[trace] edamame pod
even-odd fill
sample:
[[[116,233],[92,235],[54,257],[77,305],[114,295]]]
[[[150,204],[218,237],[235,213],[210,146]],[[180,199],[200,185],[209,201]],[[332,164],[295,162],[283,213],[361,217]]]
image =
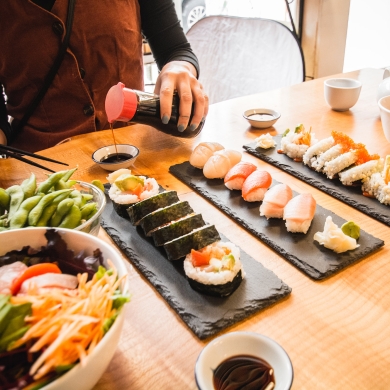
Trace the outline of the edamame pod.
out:
[[[71,169],[67,171],[67,172],[62,178],[63,181],[66,182],[67,182],[72,175],[77,169],[77,167],[72,169]]]
[[[6,218],[2,219],[0,219],[0,227],[7,227],[9,226],[8,221],[8,219]]]
[[[9,225],[11,229],[15,229],[24,227],[27,221],[29,213],[38,203],[43,196],[44,195],[40,194],[38,195],[32,196],[24,200],[21,204],[19,208],[13,215],[10,219]]]
[[[8,193],[2,188],[0,188],[0,206],[5,209],[8,209],[10,200],[10,197]]]
[[[38,186],[37,191],[37,193],[48,193],[51,188],[61,179],[65,176],[68,171],[69,170],[66,170],[62,171],[56,172],[48,176],[48,178]]]
[[[10,197],[9,207],[8,214],[8,218],[9,220],[12,216],[19,208],[24,199],[24,193],[22,187],[19,185],[16,185],[9,187],[6,191]]]
[[[80,209],[83,205],[83,198],[81,192],[78,190],[74,190],[69,194],[70,198],[74,199],[75,205],[77,205]]]
[[[22,189],[24,193],[24,199],[26,199],[33,196],[35,194],[36,188],[36,178],[34,174],[35,173],[31,173],[30,177],[22,182],[21,185]]]
[[[81,211],[81,218],[87,220],[90,218],[90,214],[92,213],[94,214],[97,210],[97,203],[95,202],[90,202],[85,205],[80,209]]]
[[[43,212],[44,208],[48,206],[57,196],[64,193],[68,193],[68,195],[71,191],[72,190],[63,189],[65,190],[61,190],[50,193],[43,196],[38,203],[30,212],[28,216],[28,224],[31,226],[36,226],[37,223]]]
[[[97,180],[94,180],[90,183],[96,186],[98,188],[99,188],[104,194],[105,190],[104,186],[101,181],[96,179]]]
[[[75,180],[71,180],[65,181],[62,179],[61,179],[54,185],[55,190],[65,189],[69,189],[70,188],[78,182]]]
[[[69,194],[65,192],[59,195],[46,207],[44,209],[36,225],[37,226],[50,226],[49,223],[50,218],[51,218],[57,209],[59,203],[63,200],[67,198]]]
[[[77,227],[80,224],[81,220],[81,212],[79,208],[79,207],[74,204],[71,208],[69,212],[63,219],[60,225],[58,226],[61,228],[66,228],[73,229]]]
[[[69,198],[63,200],[59,203],[55,212],[51,218],[50,221],[50,226],[54,227],[58,227],[64,217],[69,211],[74,204],[74,200]]]

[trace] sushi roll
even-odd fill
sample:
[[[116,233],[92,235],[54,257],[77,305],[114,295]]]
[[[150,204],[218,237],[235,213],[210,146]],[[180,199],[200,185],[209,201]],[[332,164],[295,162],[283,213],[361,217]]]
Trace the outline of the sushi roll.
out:
[[[244,182],[242,188],[242,196],[244,200],[250,202],[254,202],[263,200],[265,194],[268,190],[272,183],[272,178],[270,174],[266,171],[262,170],[256,170],[250,174]]]
[[[131,205],[140,201],[148,198],[159,193],[159,186],[157,182],[154,178],[149,178],[141,176],[132,175],[130,170],[119,170],[118,172],[114,172],[107,177],[111,185],[108,194],[113,204],[114,209],[118,215],[125,218],[130,218],[127,212],[127,208]]]
[[[214,225],[206,225],[202,227],[197,229],[195,229],[189,233],[167,242],[163,246],[169,261],[177,260],[183,258],[193,250],[191,249],[198,250],[217,241],[221,240],[220,236]]]
[[[368,178],[377,172],[381,172],[383,168],[384,164],[384,159],[378,158],[371,160],[359,165],[356,165],[339,173],[339,178],[342,184],[349,186],[353,185],[357,182],[361,183],[360,182],[365,179]]]
[[[303,163],[308,166],[311,167],[313,162],[323,153],[330,149],[331,147],[335,145],[335,142],[333,136],[326,138],[319,141],[313,145],[309,147],[303,156]]]
[[[166,225],[164,225],[152,231],[151,235],[153,239],[156,246],[160,246],[165,244],[167,242],[184,235],[189,233],[195,229],[199,228],[205,225],[205,223],[201,214],[192,213],[186,216],[175,221],[172,221]]]
[[[223,297],[231,295],[239,286],[245,276],[240,259],[240,252],[239,248],[230,242],[224,242],[218,241],[199,250],[192,250],[186,257],[183,264],[185,274],[190,285],[193,289],[201,293],[214,296]]]
[[[281,142],[281,151],[289,157],[297,161],[302,161],[303,156],[310,146],[311,146],[317,142],[313,134],[311,134],[311,128],[307,131],[302,124],[301,124],[296,127],[294,132],[287,129],[283,135]]]
[[[260,216],[265,216],[267,219],[272,218],[283,218],[284,208],[289,201],[293,198],[293,193],[291,189],[288,185],[284,184],[277,184],[266,192],[262,203],[259,210],[260,212]]]
[[[227,173],[224,179],[225,186],[231,190],[241,190],[244,182],[247,177],[258,168],[255,165],[249,162],[244,162],[242,161],[232,167]]]
[[[315,214],[316,206],[316,202],[310,193],[303,193],[292,198],[287,204],[284,209],[283,218],[285,222],[286,227],[289,232],[304,233],[306,234],[310,226]]]
[[[202,169],[207,161],[212,155],[216,151],[225,149],[222,145],[216,142],[203,142],[198,144],[195,148],[191,154],[189,161],[191,165],[197,168]]]
[[[203,168],[203,173],[205,177],[209,179],[213,179],[218,178],[223,179],[229,170],[236,164],[241,161],[242,153],[234,150],[221,150],[213,153],[213,155],[208,159]]]
[[[165,191],[157,194],[149,198],[134,204],[129,207],[127,211],[130,221],[134,225],[138,225],[141,219],[152,212],[165,207],[173,204],[179,202],[179,199],[176,191]]]
[[[187,201],[181,201],[157,210],[148,214],[140,220],[139,225],[147,236],[150,236],[153,230],[161,226],[169,223],[174,220],[178,219],[194,212],[194,211],[191,207]]]

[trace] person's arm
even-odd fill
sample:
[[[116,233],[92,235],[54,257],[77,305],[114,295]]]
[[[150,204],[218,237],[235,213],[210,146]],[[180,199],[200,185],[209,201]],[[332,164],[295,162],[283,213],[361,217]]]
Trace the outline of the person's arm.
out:
[[[172,0],[139,0],[141,16],[141,25],[142,31],[150,46],[157,64],[161,71],[156,82],[155,91],[160,97],[161,118],[163,123],[167,123],[171,115],[173,92],[177,90],[180,100],[178,130],[183,132],[190,124],[190,130],[195,130],[208,111],[208,99],[204,92],[201,84],[198,80],[199,74],[199,66],[197,58],[193,52],[181,27]],[[191,124],[189,120],[194,103],[194,110]]]
[[[5,96],[3,86],[4,85],[0,84],[0,144],[6,144],[10,142],[11,138],[11,127],[8,121],[8,117],[5,102]]]

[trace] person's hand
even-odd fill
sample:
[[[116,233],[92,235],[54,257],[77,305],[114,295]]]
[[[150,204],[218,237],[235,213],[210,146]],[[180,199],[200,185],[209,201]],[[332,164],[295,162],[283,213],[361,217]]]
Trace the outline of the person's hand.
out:
[[[166,64],[162,69],[157,80],[154,92],[160,96],[160,101],[161,119],[164,124],[168,123],[170,118],[174,91],[176,90],[180,98],[179,116],[178,123],[178,131],[182,132],[189,126],[189,130],[193,131],[197,128],[201,121],[208,114],[208,98],[204,92],[201,84],[196,77],[197,73],[195,68],[191,63],[183,61],[173,61]],[[194,114],[190,124],[189,121],[193,102],[194,104]]]
[[[7,139],[4,132],[0,129],[0,145],[7,145]]]

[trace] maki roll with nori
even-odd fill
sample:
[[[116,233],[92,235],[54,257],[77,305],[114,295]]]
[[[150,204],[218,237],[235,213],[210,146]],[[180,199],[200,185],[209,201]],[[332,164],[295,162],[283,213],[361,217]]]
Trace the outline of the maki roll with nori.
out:
[[[179,199],[176,191],[166,191],[156,194],[149,198],[134,204],[130,206],[127,210],[128,215],[130,220],[133,225],[138,225],[141,219],[152,212],[165,207],[173,204],[179,202]]]
[[[226,242],[218,241],[199,250],[191,250],[191,253],[187,255],[184,261],[184,270],[191,287],[195,290],[208,295],[223,297],[229,296],[237,289],[245,275],[240,259],[240,249],[231,242]]]
[[[131,205],[159,193],[159,186],[157,182],[154,178],[149,178],[141,176],[132,175],[130,169],[120,169],[110,174],[107,178],[111,185],[108,194],[113,204],[114,209],[120,217],[128,218],[127,208]]]
[[[206,225],[202,227],[194,230],[190,233],[184,235],[175,239],[164,244],[164,248],[166,252],[167,256],[169,260],[177,260],[184,257],[191,252],[191,249],[198,250],[207,246],[221,239],[219,234],[214,225]]]
[[[187,201],[180,201],[171,205],[157,210],[147,215],[141,220],[139,224],[142,228],[144,232],[147,236],[150,236],[152,231],[157,228],[179,218],[183,217],[194,212],[194,211],[191,207]]]
[[[177,220],[171,222],[158,228],[151,233],[153,239],[156,246],[161,246],[167,242],[186,234],[192,231],[205,225],[205,223],[201,214],[192,213],[184,217]]]

